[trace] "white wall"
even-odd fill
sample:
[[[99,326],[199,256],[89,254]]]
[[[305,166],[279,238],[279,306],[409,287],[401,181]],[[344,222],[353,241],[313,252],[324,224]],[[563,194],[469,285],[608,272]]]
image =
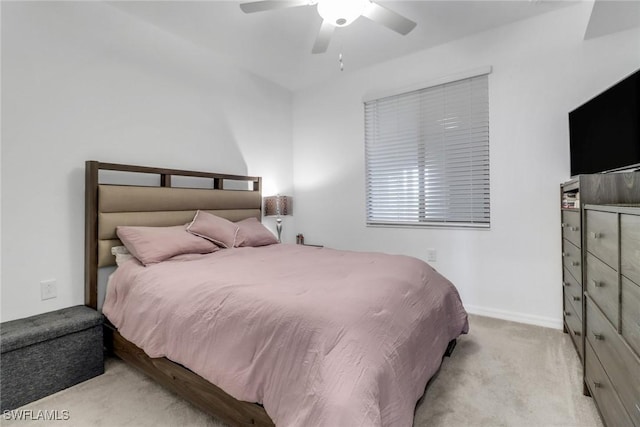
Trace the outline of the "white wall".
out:
[[[305,233],[306,241],[345,249],[382,251],[406,254],[426,259],[426,248],[437,248],[438,259],[433,266],[456,284],[469,312],[561,328],[561,249],[559,201],[559,183],[569,178],[568,112],[617,81],[640,67],[640,31],[636,29],[586,41],[582,40],[591,8],[590,2],[567,8],[352,73],[345,73],[326,83],[294,93],[294,172],[297,230]],[[369,228],[365,227],[363,96],[371,92],[393,89],[488,65],[494,68],[489,78],[491,181],[491,230]]]
[[[136,19],[104,3],[82,2],[2,2],[2,245],[1,320],[5,321],[83,303],[84,185],[84,160],[90,160],[262,176],[264,194],[292,192],[291,92],[244,71],[230,66],[210,52]],[[57,278],[58,295],[56,299],[41,301],[39,281]],[[285,240],[293,241],[293,221],[288,219],[285,229]]]

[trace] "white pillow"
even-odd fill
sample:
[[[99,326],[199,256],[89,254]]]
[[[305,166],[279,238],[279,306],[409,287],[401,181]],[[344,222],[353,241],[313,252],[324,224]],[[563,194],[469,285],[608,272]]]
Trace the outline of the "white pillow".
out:
[[[112,247],[111,252],[115,257],[117,266],[120,266],[125,262],[135,257],[133,257],[129,252],[125,246],[114,246],[116,247]]]

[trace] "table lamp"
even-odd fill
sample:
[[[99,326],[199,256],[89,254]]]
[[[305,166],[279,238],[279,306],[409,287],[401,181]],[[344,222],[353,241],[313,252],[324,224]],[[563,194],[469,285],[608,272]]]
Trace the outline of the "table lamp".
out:
[[[282,220],[281,216],[288,215],[292,215],[292,198],[289,196],[275,195],[277,196],[269,196],[264,198],[264,212],[265,216],[276,216],[278,242],[281,242]]]

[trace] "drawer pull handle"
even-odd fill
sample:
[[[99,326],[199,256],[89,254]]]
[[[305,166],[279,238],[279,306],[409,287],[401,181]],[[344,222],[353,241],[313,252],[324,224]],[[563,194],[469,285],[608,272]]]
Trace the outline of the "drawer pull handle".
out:
[[[563,281],[563,286],[568,287],[570,286],[570,283],[565,281]]]
[[[569,256],[566,252],[562,252],[562,257],[566,257]]]
[[[599,281],[593,280],[592,279],[592,283],[594,287],[599,288],[604,287],[604,283]]]
[[[593,382],[594,388],[602,388],[602,384],[600,382],[594,381]]]
[[[571,264],[573,266],[578,266],[581,264],[577,261],[572,261]]]
[[[571,313],[567,311],[564,311],[564,315],[567,317],[571,316]]]
[[[571,231],[575,232],[579,230],[579,228],[574,226],[575,227],[570,227],[570,231]]]
[[[594,239],[598,239],[602,237],[602,234],[597,232],[591,232],[590,231],[589,236]]]
[[[581,336],[581,332],[579,331],[575,331],[574,329],[573,333],[574,331],[574,335],[579,336]]]
[[[567,226],[567,224],[565,223],[561,223],[561,228],[563,228]]]
[[[604,336],[601,334],[597,333],[593,333],[595,339],[597,340],[604,341]]]
[[[572,297],[573,301],[580,301],[581,298],[578,296],[574,296]]]

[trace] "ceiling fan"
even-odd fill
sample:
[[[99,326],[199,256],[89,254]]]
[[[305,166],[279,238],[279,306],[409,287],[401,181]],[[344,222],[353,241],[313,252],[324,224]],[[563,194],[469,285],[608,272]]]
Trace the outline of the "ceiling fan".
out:
[[[407,34],[415,27],[416,23],[391,10],[369,0],[292,0],[288,1],[276,0],[264,0],[244,3],[240,4],[240,8],[246,13],[250,13],[304,6],[317,6],[318,15],[324,18],[312,50],[313,54],[323,53],[327,50],[332,35],[336,27],[345,27],[361,16],[365,17],[403,35]]]

